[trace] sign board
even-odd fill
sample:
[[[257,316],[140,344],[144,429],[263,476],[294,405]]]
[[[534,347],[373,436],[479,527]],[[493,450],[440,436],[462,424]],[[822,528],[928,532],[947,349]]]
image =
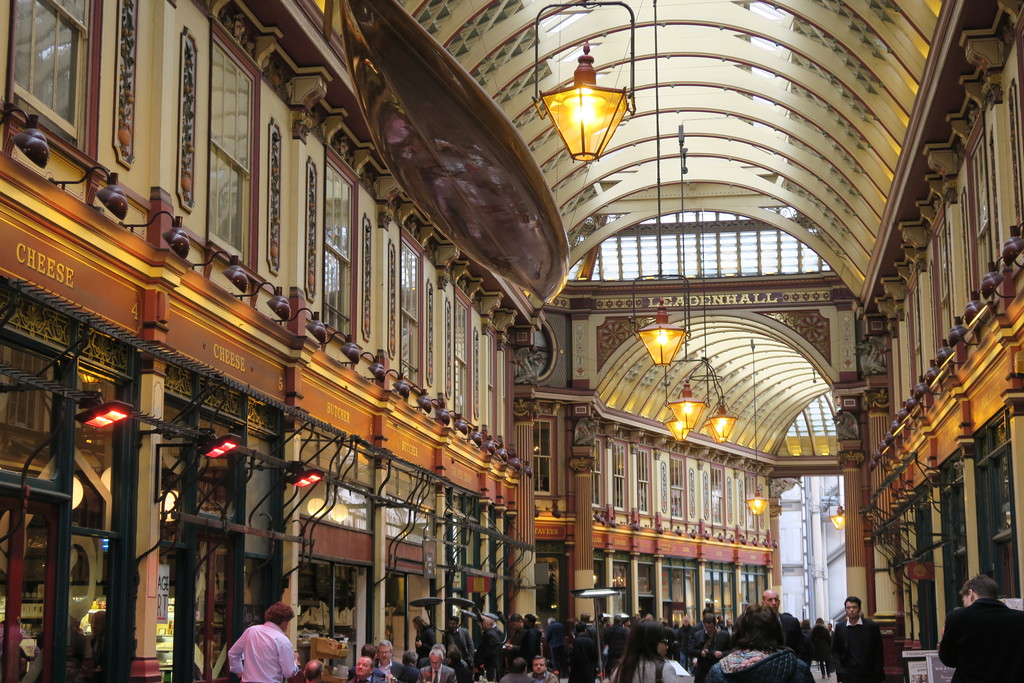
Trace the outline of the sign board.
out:
[[[491,577],[475,576],[467,576],[465,579],[465,583],[464,592],[469,593],[489,593],[491,589]]]
[[[937,650],[907,650],[902,653],[906,683],[951,683],[955,670],[942,664],[938,657]]]
[[[157,587],[157,623],[167,623],[169,616],[169,580],[170,568],[168,564],[161,564],[158,566]]]

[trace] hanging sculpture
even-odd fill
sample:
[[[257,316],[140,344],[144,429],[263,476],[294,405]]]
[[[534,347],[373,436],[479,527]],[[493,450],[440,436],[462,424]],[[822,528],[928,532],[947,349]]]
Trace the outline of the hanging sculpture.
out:
[[[542,299],[548,300],[562,289],[568,271],[568,242],[557,207],[535,158],[509,119],[463,67],[414,20],[396,0],[345,0],[341,6],[341,29],[347,63],[372,139],[388,168],[415,203],[448,238],[480,264]]]

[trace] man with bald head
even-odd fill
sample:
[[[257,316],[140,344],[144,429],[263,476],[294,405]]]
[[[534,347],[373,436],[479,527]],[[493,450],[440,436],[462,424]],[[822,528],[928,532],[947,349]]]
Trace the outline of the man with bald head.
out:
[[[785,637],[785,644],[796,653],[798,657],[803,653],[804,636],[798,619],[789,613],[781,612],[780,607],[780,597],[777,591],[769,589],[763,592],[761,601],[762,605],[773,609],[778,613]]]
[[[483,673],[487,681],[495,681],[500,677],[502,648],[506,637],[496,626],[496,616],[484,612],[480,616],[481,626],[481,635],[479,644],[477,645],[474,662],[474,667]]]

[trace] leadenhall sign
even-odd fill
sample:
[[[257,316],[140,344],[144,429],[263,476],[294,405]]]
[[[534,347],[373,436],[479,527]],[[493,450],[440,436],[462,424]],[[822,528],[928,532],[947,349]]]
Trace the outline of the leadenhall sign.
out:
[[[639,297],[635,299],[630,298],[602,299],[597,301],[597,308],[620,310],[629,309],[644,310],[653,310],[660,306],[664,306],[670,309],[683,307],[696,308],[771,305],[803,303],[825,303],[833,301],[831,290],[808,290],[802,291],[767,292],[735,292],[700,294]]]

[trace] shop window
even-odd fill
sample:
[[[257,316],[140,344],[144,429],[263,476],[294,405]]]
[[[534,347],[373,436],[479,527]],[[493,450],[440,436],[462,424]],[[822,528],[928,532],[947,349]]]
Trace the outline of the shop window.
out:
[[[17,0],[15,9],[14,64],[15,91],[18,99],[28,109],[39,113],[71,137],[79,139],[84,97],[82,93],[88,60],[87,53],[89,0]]]
[[[232,575],[232,561],[227,544],[222,540],[211,537],[200,541],[198,545],[199,562],[196,571],[196,586],[194,640],[196,646],[194,664],[196,681],[209,681],[228,677],[227,649],[230,645],[231,629],[230,619],[232,608],[230,604],[233,592],[229,590],[228,577]]]
[[[302,632],[322,637],[330,637],[340,640],[347,640],[350,644],[349,659],[353,661],[358,654],[358,645],[368,640],[362,628],[357,626],[365,622],[365,613],[359,614],[359,597],[365,590],[366,572],[365,568],[330,562],[316,561],[305,565],[298,572],[298,598],[297,625]],[[345,663],[339,658],[327,664],[335,666]],[[299,641],[300,654],[307,655],[302,650],[309,645]]]
[[[602,587],[606,586],[608,582],[606,577],[604,556],[603,551],[597,550],[599,551],[595,551],[595,556],[593,560],[594,566],[593,572],[594,584],[595,586]]]
[[[57,469],[51,465],[52,451],[51,441],[53,414],[53,395],[48,392],[32,390],[28,391],[13,390],[19,383],[3,374],[0,379],[0,436],[3,446],[0,450],[0,466],[3,470],[20,472],[26,470],[30,477],[54,478]],[[53,381],[55,377],[54,368],[49,366],[47,359],[29,352],[2,346],[0,350],[0,361],[23,372]]]
[[[727,620],[735,618],[733,588],[733,570],[732,566],[724,563],[708,562],[705,569],[704,591],[705,605],[709,603],[714,607],[716,614],[720,615]]]
[[[252,79],[228,54],[223,48],[215,44],[212,50],[210,138],[209,227],[211,234],[239,253],[246,255],[248,248],[249,230],[252,127],[251,114],[253,110]]]
[[[939,477],[942,545],[942,557],[945,568],[945,581],[944,592],[946,604],[954,606],[960,604],[960,588],[968,578],[967,557],[967,542],[965,508],[963,470],[965,462],[957,452],[942,464]]]
[[[117,431],[108,429],[102,430],[76,424],[74,463],[74,472],[72,482],[72,523],[79,527],[112,531],[111,520],[113,497],[113,466],[114,450]],[[83,391],[95,392],[104,400],[116,399],[120,394],[115,383],[102,377],[95,371],[80,366],[78,373],[79,385]]]
[[[638,563],[637,568],[637,592],[642,595],[648,595],[653,594],[653,565],[644,563]]]
[[[419,311],[420,274],[419,254],[403,241],[401,245],[400,285],[400,318],[401,322],[400,345],[401,374],[414,379],[418,379]]]
[[[1018,571],[1013,534],[1013,506],[1011,450],[1009,442],[1005,414],[1001,416],[982,429],[976,437],[976,461],[977,501],[979,528],[979,549],[982,572],[994,578],[1008,597],[1016,597]]]
[[[741,578],[740,597],[743,604],[759,604],[763,593],[767,588],[767,568],[763,566],[749,565],[744,565],[741,569]]]
[[[323,320],[330,327],[350,334],[355,332],[349,326],[351,315],[351,292],[352,186],[344,176],[328,164],[325,182],[324,221],[324,291]]]

